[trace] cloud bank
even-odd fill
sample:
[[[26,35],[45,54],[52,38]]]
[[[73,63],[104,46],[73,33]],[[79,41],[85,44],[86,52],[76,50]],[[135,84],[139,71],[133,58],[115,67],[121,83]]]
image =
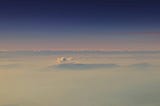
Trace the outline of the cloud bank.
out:
[[[139,69],[149,69],[153,67],[153,65],[148,63],[135,63],[137,64],[132,64],[128,66],[128,68]]]
[[[66,69],[77,70],[81,70],[94,69],[101,69],[110,68],[114,68],[119,67],[119,65],[113,64],[58,64],[60,65],[56,65],[55,68],[58,69]]]
[[[0,68],[5,69],[12,69],[15,68],[13,69],[18,68],[22,68],[22,65],[18,64],[6,64],[4,65],[0,65]]]
[[[119,68],[119,67],[123,69],[123,68],[127,68],[135,70],[145,70],[152,69],[153,65],[149,63],[138,63],[132,64],[125,66],[127,65],[120,65],[113,63],[107,63],[109,64],[102,63],[98,64],[92,63],[81,63],[77,61],[72,57],[58,57],[56,60],[56,65],[49,66],[48,69],[51,70],[55,70],[53,69],[60,70],[76,70],[74,71],[79,70],[79,71],[82,70],[87,70],[102,69],[115,68]]]
[[[50,66],[47,68],[50,70],[54,69],[59,70],[83,70],[98,69],[113,68],[119,67],[119,65],[110,63],[111,64],[95,64],[85,63],[81,63],[77,61],[72,57],[58,57],[56,60],[56,65]]]

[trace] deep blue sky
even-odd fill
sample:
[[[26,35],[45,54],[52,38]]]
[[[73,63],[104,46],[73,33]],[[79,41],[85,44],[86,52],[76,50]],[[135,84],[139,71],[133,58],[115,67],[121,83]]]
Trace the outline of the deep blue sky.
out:
[[[31,49],[59,49],[57,48],[66,49],[73,49],[77,48],[82,49],[94,49],[98,48],[105,49],[111,49],[113,44],[109,41],[113,40],[114,46],[116,41],[117,42],[116,46],[113,47],[113,49],[133,49],[137,45],[132,44],[128,47],[124,47],[131,41],[138,42],[144,47],[138,49],[145,48],[145,45],[149,44],[151,48],[148,49],[152,49],[152,46],[150,44],[151,42],[156,42],[155,46],[159,42],[160,38],[160,2],[156,1],[128,0],[73,0],[57,0],[59,1],[51,0],[0,0],[0,40],[1,44],[0,49],[14,49],[17,47],[17,49],[28,49],[31,47],[26,43],[29,42],[38,45]],[[84,45],[79,44],[84,40]],[[99,44],[100,41],[102,44],[94,46],[94,44]],[[122,42],[126,42],[123,44],[117,44]],[[19,47],[16,46],[22,44],[23,45]],[[44,45],[45,42],[49,44]],[[111,45],[106,47],[107,44]],[[64,42],[62,44],[58,42]],[[121,45],[120,47],[117,45]],[[157,47],[153,49],[157,49]]]

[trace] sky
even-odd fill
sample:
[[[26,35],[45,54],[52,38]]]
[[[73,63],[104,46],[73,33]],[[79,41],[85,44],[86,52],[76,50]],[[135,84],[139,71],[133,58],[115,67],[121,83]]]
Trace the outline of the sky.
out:
[[[160,2],[152,0],[153,1],[131,0],[66,0],[13,0],[1,0],[0,3],[0,50],[65,50],[105,50],[109,51],[116,50],[159,50],[160,40],[160,13]]]
[[[157,0],[143,1],[145,0],[0,0],[0,82],[1,86],[0,93],[0,106],[160,106],[160,46],[160,2]],[[104,51],[97,51],[99,50],[106,50]]]

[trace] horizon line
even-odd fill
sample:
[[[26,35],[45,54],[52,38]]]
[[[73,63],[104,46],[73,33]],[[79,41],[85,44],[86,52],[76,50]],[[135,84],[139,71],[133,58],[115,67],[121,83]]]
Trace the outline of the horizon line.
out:
[[[82,50],[69,50],[65,49],[67,50],[0,50],[0,52],[43,52],[47,51],[54,52],[86,52],[84,51],[89,52],[160,52],[160,50],[100,50],[102,49],[98,50],[90,50],[86,49]]]

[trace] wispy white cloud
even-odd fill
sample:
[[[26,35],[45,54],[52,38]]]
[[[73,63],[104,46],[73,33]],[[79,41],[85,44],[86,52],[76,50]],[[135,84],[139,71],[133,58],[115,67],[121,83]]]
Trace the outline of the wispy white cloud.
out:
[[[77,63],[74,59],[73,57],[59,57],[56,59],[56,63],[59,64],[73,64]]]

